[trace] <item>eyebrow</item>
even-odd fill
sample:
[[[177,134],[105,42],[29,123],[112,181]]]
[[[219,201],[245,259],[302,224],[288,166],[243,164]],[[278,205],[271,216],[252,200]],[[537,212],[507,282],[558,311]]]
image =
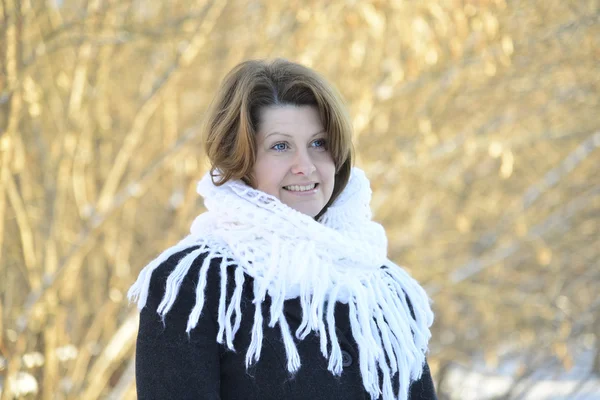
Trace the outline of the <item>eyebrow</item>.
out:
[[[265,138],[266,139],[273,135],[277,135],[276,134],[285,136],[289,137],[293,137],[293,135],[287,133],[276,131],[275,131],[266,135]],[[311,138],[323,133],[327,133],[326,132],[325,130],[320,130],[322,131],[317,132],[312,135],[311,134]]]

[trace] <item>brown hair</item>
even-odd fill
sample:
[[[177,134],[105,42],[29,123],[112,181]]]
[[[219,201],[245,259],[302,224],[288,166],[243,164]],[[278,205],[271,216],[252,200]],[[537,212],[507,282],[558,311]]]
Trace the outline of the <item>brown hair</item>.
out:
[[[292,105],[299,106],[313,106],[318,109],[321,120],[328,135],[328,144],[336,169],[334,187],[331,199],[321,213],[336,199],[348,182],[352,164],[352,126],[340,94],[325,79],[309,68],[283,59],[276,59],[272,61],[252,60],[240,63],[225,77],[208,112],[205,131],[205,149],[211,164],[211,174],[216,185],[221,185],[231,179],[242,179],[251,186],[256,187],[251,173],[256,157],[256,143],[255,139],[258,128],[260,111],[263,107]]]

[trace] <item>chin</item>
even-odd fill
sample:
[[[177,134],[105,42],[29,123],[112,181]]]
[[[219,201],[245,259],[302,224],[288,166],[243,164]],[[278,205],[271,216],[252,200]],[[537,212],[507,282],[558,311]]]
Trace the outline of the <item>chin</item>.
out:
[[[317,209],[316,207],[301,207],[289,206],[292,208],[301,213],[313,218],[317,215],[322,208]]]

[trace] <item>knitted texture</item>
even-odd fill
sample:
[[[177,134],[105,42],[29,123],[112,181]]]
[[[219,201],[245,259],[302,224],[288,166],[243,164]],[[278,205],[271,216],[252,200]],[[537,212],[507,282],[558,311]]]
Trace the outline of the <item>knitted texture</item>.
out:
[[[221,287],[218,314],[219,331],[215,340],[231,349],[242,318],[254,317],[250,346],[246,351],[246,366],[259,361],[262,347],[264,319],[272,327],[279,326],[287,357],[287,370],[293,374],[302,366],[295,342],[314,332],[319,336],[321,353],[328,361],[328,369],[335,375],[342,374],[342,355],[336,333],[334,309],[336,302],[348,303],[351,329],[359,350],[359,362],[364,388],[374,398],[407,400],[410,382],[419,379],[423,370],[433,318],[429,300],[424,290],[407,272],[387,259],[387,240],[383,227],[373,221],[370,208],[371,191],[368,179],[360,169],[353,168],[348,185],[318,221],[287,206],[274,197],[252,188],[240,181],[231,181],[216,187],[208,173],[198,184],[198,193],[204,197],[207,211],[196,218],[187,237],[161,254],[143,269],[127,295],[142,309],[146,304],[152,272],[172,255],[192,246],[201,246],[182,258],[168,277],[164,297],[156,312],[164,318],[173,305],[182,282],[195,259],[201,255],[205,256],[199,275],[194,306],[188,318],[187,331],[194,329],[203,310],[207,271],[214,259],[220,260]],[[292,334],[283,311],[284,300],[298,297],[304,314],[299,328]],[[252,316],[242,315],[240,304],[245,273],[254,279],[253,292],[256,313]],[[267,295],[272,299],[268,315],[262,316],[262,305]],[[227,268],[235,265],[234,282],[227,282]],[[233,295],[227,299],[227,285],[234,285]],[[392,378],[398,380],[398,393],[393,392]],[[409,300],[415,313],[412,318]]]

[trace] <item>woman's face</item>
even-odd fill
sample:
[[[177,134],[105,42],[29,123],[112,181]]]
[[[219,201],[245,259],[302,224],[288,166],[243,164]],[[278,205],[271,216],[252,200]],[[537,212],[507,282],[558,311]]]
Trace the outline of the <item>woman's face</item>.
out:
[[[334,185],[335,167],[333,159],[328,149],[328,135],[325,131],[317,109],[311,106],[284,106],[280,107],[266,107],[260,110],[260,120],[258,125],[256,162],[253,168],[253,175],[258,189],[276,197],[283,203],[296,210],[312,217],[316,216],[324,207],[331,197]]]

